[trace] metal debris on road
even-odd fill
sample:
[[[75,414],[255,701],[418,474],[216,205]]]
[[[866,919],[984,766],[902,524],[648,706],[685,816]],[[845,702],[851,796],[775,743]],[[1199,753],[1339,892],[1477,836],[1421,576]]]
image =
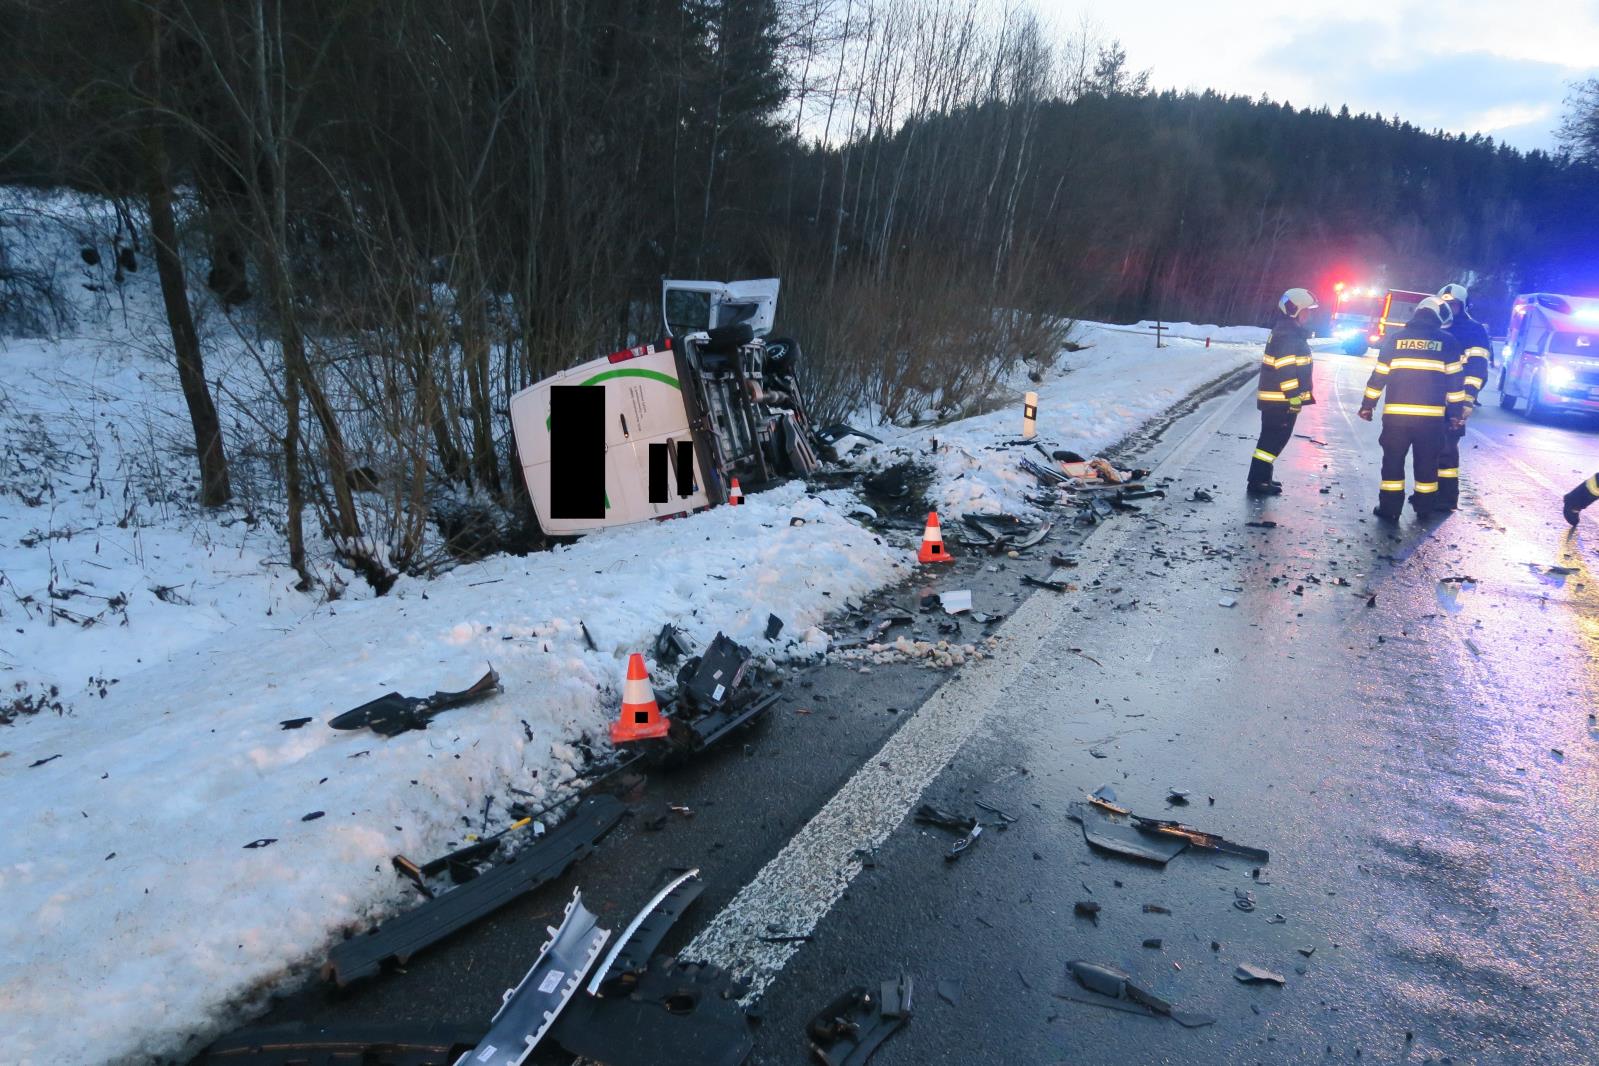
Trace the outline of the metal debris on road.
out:
[[[808,1022],[806,1029],[811,1051],[823,1066],[863,1066],[888,1037],[906,1024],[911,1016],[913,983],[907,974],[895,980],[883,981],[875,994],[863,986],[855,986],[834,1000]]]
[[[972,594],[970,590],[957,590],[942,593],[939,598],[942,607],[947,614],[954,615],[972,610]]]
[[[1214,1024],[1216,1020],[1213,1016],[1179,1010],[1170,1003],[1134,983],[1127,973],[1108,965],[1073,959],[1067,963],[1067,972],[1076,984],[1069,984],[1055,997],[1075,1002],[1154,1017],[1167,1017],[1186,1027],[1195,1028]]]
[[[1099,804],[1075,801],[1068,809],[1068,815],[1082,826],[1085,841],[1092,847],[1127,857],[1164,865],[1188,846],[1186,841],[1154,836],[1141,832],[1134,826],[1121,821]]]
[[[1281,975],[1250,963],[1240,963],[1236,969],[1234,975],[1237,980],[1243,983],[1273,983],[1279,985],[1286,985],[1286,979]]]

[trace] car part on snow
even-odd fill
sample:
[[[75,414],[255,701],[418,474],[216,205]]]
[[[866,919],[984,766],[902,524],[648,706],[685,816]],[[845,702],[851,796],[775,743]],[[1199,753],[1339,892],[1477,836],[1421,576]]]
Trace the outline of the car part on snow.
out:
[[[862,985],[852,988],[831,1002],[807,1024],[807,1032],[813,1054],[825,1066],[863,1066],[887,1038],[908,1022],[912,1008],[912,979],[903,974],[898,980],[884,981],[875,995]]]
[[[509,856],[475,878],[379,925],[374,931],[347,939],[333,948],[321,974],[341,986],[378,974],[384,961],[391,958],[402,964],[420,951],[564,873],[575,862],[589,854],[600,837],[618,822],[625,806],[613,796],[603,795],[584,798],[569,818],[515,855]]]
[[[683,631],[671,623],[665,623],[659,632],[652,647],[652,651],[657,663],[663,666],[673,665],[682,658],[693,654],[693,645]]]
[[[1072,960],[1067,963],[1067,971],[1076,983],[1055,994],[1058,998],[1147,1016],[1168,1017],[1186,1027],[1194,1028],[1214,1024],[1216,1019],[1212,1016],[1178,1010],[1172,1004],[1135,984],[1128,974],[1111,966],[1082,960]]]
[[[431,718],[441,711],[480,700],[502,690],[498,673],[492,667],[470,688],[454,692],[439,691],[428,697],[407,697],[397,692],[392,692],[330,719],[329,726],[339,730],[367,728],[383,736],[393,736],[414,729],[426,729]]]
[[[775,640],[782,630],[784,626],[784,621],[774,614],[769,613],[767,624],[764,634],[766,640]]]
[[[279,721],[281,727],[284,731],[298,729],[311,722],[313,718],[308,716]]]
[[[243,1029],[213,1042],[199,1057],[200,1066],[411,1066],[450,1066],[476,1045],[483,1033],[483,1027],[392,1025],[321,1026],[299,1022],[287,1024]]]
[[[588,994],[605,996],[627,994],[636,984],[638,975],[646,968],[649,960],[669,930],[702,892],[705,884],[699,878],[699,869],[691,869],[671,876],[615,940],[606,958],[592,973],[587,989]]]
[[[1277,973],[1249,963],[1240,963],[1236,969],[1234,975],[1237,980],[1243,983],[1273,983],[1279,985],[1286,985],[1285,977]]]
[[[1093,847],[1124,856],[1164,865],[1187,847],[1187,841],[1165,837],[1158,837],[1140,832],[1136,827],[1119,821],[1101,805],[1075,801],[1069,806],[1068,815],[1081,824],[1086,842]]]
[[[699,963],[681,962],[667,956],[655,956],[637,977],[627,994],[601,997],[584,994],[574,997],[551,1030],[550,1037],[569,1053],[610,1066],[739,1066],[753,1051],[752,1019],[739,1001],[748,989],[718,968]]]
[[[469,1054],[463,1055],[458,1066],[521,1066],[569,1002],[608,938],[610,932],[598,926],[596,917],[581,905],[581,893],[575,890],[559,928],[547,927],[550,938],[542,947],[537,960],[517,986],[506,991],[488,1033]]]
[[[722,709],[731,702],[735,691],[744,679],[752,657],[748,649],[718,632],[702,655],[689,659],[680,672],[678,701],[692,711],[707,712]]]

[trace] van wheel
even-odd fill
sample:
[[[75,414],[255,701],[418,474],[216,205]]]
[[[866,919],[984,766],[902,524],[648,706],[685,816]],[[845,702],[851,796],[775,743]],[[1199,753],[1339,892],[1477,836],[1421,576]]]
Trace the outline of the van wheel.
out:
[[[1541,371],[1535,375],[1530,384],[1529,393],[1526,399],[1526,407],[1523,415],[1529,420],[1536,421],[1547,411],[1547,407],[1539,402],[1543,389],[1543,380]]]
[[[1513,411],[1518,399],[1507,390],[1507,370],[1501,370],[1498,383],[1499,405],[1502,409]]]

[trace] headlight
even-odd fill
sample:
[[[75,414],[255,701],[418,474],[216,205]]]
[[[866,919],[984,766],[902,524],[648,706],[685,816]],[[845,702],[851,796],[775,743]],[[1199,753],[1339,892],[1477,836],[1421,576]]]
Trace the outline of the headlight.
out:
[[[1361,334],[1364,331],[1359,327],[1343,327],[1334,331],[1334,337],[1337,339],[1343,339]]]
[[[1570,368],[1562,365],[1551,365],[1546,370],[1545,379],[1549,387],[1560,389],[1569,386],[1575,381],[1576,375]]]

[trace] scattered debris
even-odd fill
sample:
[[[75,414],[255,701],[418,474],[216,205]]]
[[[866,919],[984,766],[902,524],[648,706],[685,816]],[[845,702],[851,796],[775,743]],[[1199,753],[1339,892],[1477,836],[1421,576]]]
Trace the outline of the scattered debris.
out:
[[[1097,923],[1101,907],[1100,903],[1093,901],[1076,901],[1074,905],[1074,914],[1079,917],[1087,918]]]
[[[1073,959],[1067,963],[1067,973],[1076,981],[1055,996],[1071,1001],[1155,1017],[1168,1017],[1186,1027],[1193,1028],[1214,1024],[1216,1019],[1212,1016],[1178,1010],[1170,1003],[1135,984],[1127,973],[1108,965]]]
[[[1021,580],[1023,584],[1063,593],[1076,590],[1076,586],[1066,582],[1037,578],[1030,575],[1023,575]]]
[[[694,654],[693,646],[682,630],[670,623],[665,623],[655,638],[652,649],[656,662],[663,666],[675,665],[680,659]]]
[[[806,1025],[812,1052],[824,1066],[863,1066],[887,1038],[908,1022],[912,1008],[912,979],[903,974],[898,980],[884,981],[875,995],[862,986],[852,988],[831,1002]]]
[[[1173,788],[1169,788],[1167,798],[1168,804],[1179,806],[1183,806],[1188,805],[1191,792],[1187,790]]]
[[[438,691],[428,698],[407,697],[397,692],[392,692],[335,717],[328,723],[333,729],[343,730],[368,728],[382,736],[393,736],[414,729],[425,729],[433,716],[443,710],[478,701],[502,690],[499,676],[492,666],[477,682],[467,689],[455,692]]]
[[[580,628],[585,644],[590,651],[597,651],[599,650],[588,629],[585,622],[580,619]]]
[[[558,876],[591,851],[596,841],[621,819],[624,805],[612,795],[598,795],[585,798],[567,819],[532,844],[461,885],[387,921],[366,934],[354,936],[333,947],[321,975],[343,987],[356,980],[376,975],[385,959],[392,958],[402,964],[418,952]]]
[[[918,808],[913,817],[917,823],[933,825],[964,833],[976,827],[977,818],[959,815],[924,803]]]
[[[1243,983],[1274,983],[1280,985],[1286,984],[1286,979],[1281,975],[1274,972],[1249,963],[1240,963],[1236,969],[1234,975],[1237,980]]]
[[[1186,502],[1200,502],[1209,503],[1214,502],[1214,498],[1213,494],[1206,490],[1201,488],[1195,488],[1190,496],[1186,497]]]
[[[1252,520],[1245,523],[1245,527],[1267,529],[1277,528],[1278,524],[1275,520]]]
[[[284,731],[298,729],[313,721],[311,716],[282,720],[279,724]]]
[[[598,926],[596,917],[582,906],[580,892],[574,891],[560,927],[549,929],[550,939],[544,943],[534,964],[516,987],[508,990],[487,1034],[463,1060],[478,1066],[520,1066],[566,1006],[608,938],[610,932]]]
[[[1142,906],[1143,913],[1149,913],[1169,915],[1171,913],[1170,909],[1162,905],[1150,903],[1147,903]]]
[[[1266,864],[1270,858],[1267,850],[1234,843],[1220,836],[1192,828],[1174,821],[1148,818],[1133,814],[1132,819],[1140,831],[1181,839],[1199,848],[1237,856]]]
[[[952,615],[970,611],[972,607],[972,594],[970,590],[956,590],[940,594],[940,602],[945,613]]]
[[[645,968],[635,974],[625,993],[575,996],[550,1030],[550,1038],[571,1054],[610,1066],[657,1066],[664,1063],[693,1063],[705,1066],[739,1066],[753,1050],[752,1020],[739,1001],[746,988],[717,967],[656,955]]]
[[[775,640],[782,630],[784,626],[784,622],[774,614],[769,613],[769,615],[764,635],[766,640]]]
[[[1163,942],[1161,938],[1146,938],[1141,944],[1145,948],[1158,950],[1162,948]]]
[[[483,1027],[396,1025],[349,1025],[329,1026],[297,1022],[288,1024],[244,1029],[214,1041],[197,1060],[203,1066],[289,1066],[302,1063],[327,1064],[355,1063],[391,1066],[448,1066],[472,1050],[483,1036]]]
[[[952,844],[945,855],[945,861],[954,861],[979,839],[983,832],[983,827],[980,823],[972,827],[968,834]]]
[[[308,813],[301,818],[301,822],[310,822],[321,818],[325,816],[325,811],[318,810]]]
[[[278,838],[260,838],[242,846],[245,849],[257,849],[266,847],[276,842]]]
[[[1118,819],[1100,803],[1073,802],[1069,808],[1067,815],[1081,824],[1086,842],[1092,847],[1124,856],[1164,865],[1187,847],[1187,841],[1150,835]]]
[[[35,768],[49,763],[62,757],[61,752],[53,755],[39,759],[29,764],[28,768]]]
[[[1236,598],[1229,596],[1219,598],[1218,605],[1225,608],[1231,608],[1235,606],[1237,602]]]
[[[1234,889],[1235,898],[1233,904],[1236,909],[1247,912],[1251,912],[1255,909],[1256,901],[1253,893],[1242,889]]]

